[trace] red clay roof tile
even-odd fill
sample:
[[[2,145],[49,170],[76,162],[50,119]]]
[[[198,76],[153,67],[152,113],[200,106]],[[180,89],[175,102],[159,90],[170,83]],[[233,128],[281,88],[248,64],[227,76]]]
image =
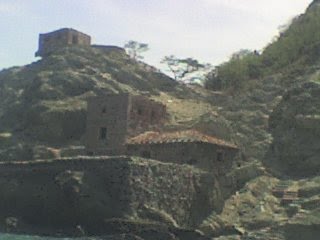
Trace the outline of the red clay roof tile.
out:
[[[195,130],[183,130],[185,131],[167,132],[162,133],[158,132],[151,132],[153,131],[146,132],[135,137],[128,139],[127,140],[127,144],[131,145],[136,144],[157,144],[161,143],[184,142],[198,142],[209,143],[226,147],[231,148],[238,149],[238,147],[234,144],[215,137],[213,136],[209,136],[201,133]]]

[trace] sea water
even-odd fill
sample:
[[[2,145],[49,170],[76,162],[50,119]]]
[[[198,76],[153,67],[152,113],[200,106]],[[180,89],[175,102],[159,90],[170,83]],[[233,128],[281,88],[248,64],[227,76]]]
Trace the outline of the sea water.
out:
[[[0,233],[0,240],[101,240],[104,238],[91,237],[73,238],[58,238],[50,237],[38,236],[24,235],[8,234],[4,233]]]

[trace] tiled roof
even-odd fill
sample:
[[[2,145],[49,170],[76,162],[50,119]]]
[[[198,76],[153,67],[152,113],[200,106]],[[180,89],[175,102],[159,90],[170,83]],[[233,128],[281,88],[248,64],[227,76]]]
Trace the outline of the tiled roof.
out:
[[[222,146],[237,149],[239,148],[234,144],[215,137],[206,135],[199,132],[195,130],[184,130],[186,131],[166,132],[162,133],[158,132],[153,132],[149,131],[127,140],[127,144],[153,144],[166,143],[187,142],[198,142],[209,143]]]

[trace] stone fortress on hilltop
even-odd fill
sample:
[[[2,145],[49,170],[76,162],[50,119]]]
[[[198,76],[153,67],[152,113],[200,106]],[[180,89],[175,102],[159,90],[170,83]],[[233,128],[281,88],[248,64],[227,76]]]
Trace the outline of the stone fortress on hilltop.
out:
[[[41,34],[39,36],[38,50],[34,55],[40,57],[45,57],[49,55],[58,49],[63,47],[70,46],[92,47],[107,51],[120,51],[124,52],[124,49],[116,46],[102,45],[91,45],[91,37],[86,34],[71,28],[63,28],[52,32]]]
[[[48,33],[39,35],[39,45],[38,50],[35,54],[36,56],[40,56],[42,57],[47,55],[54,51],[56,49],[60,47],[69,46],[67,45],[86,46],[90,46],[91,44],[91,38],[89,35],[85,34],[73,29],[69,28],[64,28]]]

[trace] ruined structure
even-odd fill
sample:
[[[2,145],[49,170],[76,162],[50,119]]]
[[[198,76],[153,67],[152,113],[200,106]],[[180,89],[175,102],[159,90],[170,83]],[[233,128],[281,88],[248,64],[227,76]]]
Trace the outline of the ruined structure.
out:
[[[91,37],[88,35],[73,29],[69,28],[64,28],[49,33],[41,34],[39,36],[39,46],[38,51],[34,55],[43,57],[51,53],[58,48],[71,45],[82,46],[90,46],[91,44]]]
[[[142,96],[135,96],[127,94],[120,94],[116,95],[110,95],[103,97],[94,98],[88,101],[86,140],[86,147],[88,155],[101,155],[105,154],[110,155],[121,154],[125,154],[126,150],[125,142],[127,138],[138,134],[149,129],[155,130],[159,130],[164,123],[166,118],[166,106],[162,104],[148,99]]]
[[[205,135],[195,130],[188,130],[184,131],[180,131],[167,133],[147,132],[136,137],[127,140],[127,155],[140,156],[147,158],[155,159],[166,162],[173,162],[179,164],[190,164],[209,171],[215,171],[219,174],[224,174],[231,169],[233,160],[238,153],[238,149],[235,145],[214,137]]]
[[[91,45],[91,37],[86,34],[71,28],[64,28],[51,32],[43,34],[39,34],[39,38],[38,49],[34,56],[45,57],[49,55],[58,49],[63,47],[70,46],[80,46],[91,47],[99,50],[106,53],[115,52],[119,52],[125,54],[125,49],[120,47],[107,45]]]
[[[205,135],[197,131],[192,130],[173,132],[161,132],[164,123],[166,118],[166,106],[141,96],[134,96],[127,94],[118,94],[95,98],[89,100],[87,117],[86,150],[88,155],[117,155],[125,154],[131,156],[141,156],[141,157],[179,164],[188,164],[196,166],[201,169],[213,171],[220,175],[224,174],[230,170],[234,159],[238,153],[238,147],[235,145],[214,137]]]
[[[126,54],[126,52],[124,48],[116,46],[110,45],[99,45],[93,44],[95,45],[91,45],[92,48],[97,49],[101,51],[106,53],[115,52],[119,52],[125,54]]]

